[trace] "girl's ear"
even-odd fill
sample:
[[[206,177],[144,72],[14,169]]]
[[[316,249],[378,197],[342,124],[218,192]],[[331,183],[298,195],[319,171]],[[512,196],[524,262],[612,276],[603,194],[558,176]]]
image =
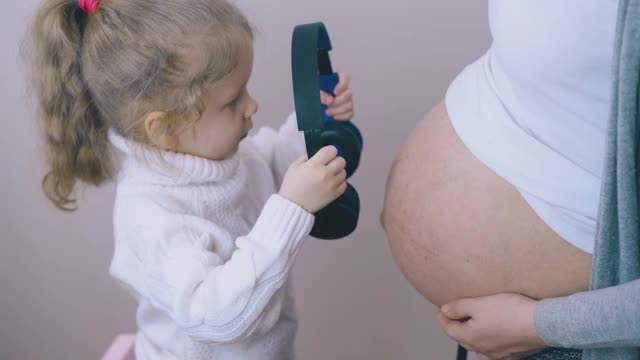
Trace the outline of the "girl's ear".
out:
[[[151,144],[165,150],[170,150],[174,148],[177,143],[177,136],[175,127],[170,120],[168,113],[160,111],[152,111],[145,117],[144,124],[145,133]]]

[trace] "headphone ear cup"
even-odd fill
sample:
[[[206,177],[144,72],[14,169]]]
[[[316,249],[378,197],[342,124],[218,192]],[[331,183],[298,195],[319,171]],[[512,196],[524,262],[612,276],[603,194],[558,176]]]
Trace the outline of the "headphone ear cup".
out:
[[[357,191],[348,183],[347,188],[344,194],[326,207],[315,214],[315,222],[310,234],[312,236],[320,239],[331,240],[339,239],[347,236],[353,232],[357,227],[360,209],[360,200]]]
[[[345,170],[348,178],[356,171],[359,166],[363,143],[361,134],[360,133],[356,126],[349,122],[331,122],[333,123],[326,124],[320,135],[322,146],[334,145],[338,150],[338,155],[344,158],[346,162]]]
[[[340,125],[344,127],[353,134],[357,140],[358,146],[360,153],[362,152],[363,144],[363,139],[362,135],[357,126],[350,121],[346,121],[348,122],[343,122],[339,123]]]

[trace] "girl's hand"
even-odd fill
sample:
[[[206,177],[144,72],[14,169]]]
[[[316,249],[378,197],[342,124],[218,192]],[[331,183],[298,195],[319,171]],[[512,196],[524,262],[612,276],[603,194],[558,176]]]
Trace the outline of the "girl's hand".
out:
[[[353,98],[351,90],[349,87],[350,78],[348,74],[344,73],[339,73],[339,81],[334,90],[335,98],[329,94],[321,90],[321,103],[328,106],[326,113],[328,116],[332,116],[336,121],[346,121],[351,120],[354,116],[354,111]]]
[[[480,354],[480,359],[503,360],[511,360],[520,359],[542,350],[547,347],[543,340],[538,336],[534,320],[535,300],[518,294],[505,293],[488,296],[455,300],[441,307],[438,315],[438,319],[446,334],[467,349]]]
[[[337,157],[338,151],[334,146],[328,146],[321,149],[310,159],[304,156],[295,161],[289,168],[286,173],[280,191],[280,195],[299,205],[311,213],[315,213],[326,206],[344,193],[347,187],[345,166],[347,162],[341,157]]]

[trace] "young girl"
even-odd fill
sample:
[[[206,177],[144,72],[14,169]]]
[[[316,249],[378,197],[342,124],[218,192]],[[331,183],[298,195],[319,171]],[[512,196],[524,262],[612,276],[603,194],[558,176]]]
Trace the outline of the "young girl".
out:
[[[265,127],[245,140],[258,106],[247,90],[253,61],[251,25],[235,7],[222,0],[46,0],[37,14],[33,27],[30,58],[45,132],[50,171],[43,180],[43,190],[55,205],[66,210],[73,210],[72,193],[77,180],[97,186],[115,175],[117,188],[114,210],[115,252],[110,270],[138,299],[136,359],[292,359],[296,322],[287,277],[295,258],[315,219],[312,214],[340,196],[346,189],[344,161],[333,147],[325,147],[309,160],[302,156],[305,147],[293,114],[278,132]],[[348,120],[354,115],[347,75],[343,75],[335,91],[336,99],[322,93],[322,99],[337,120]]]

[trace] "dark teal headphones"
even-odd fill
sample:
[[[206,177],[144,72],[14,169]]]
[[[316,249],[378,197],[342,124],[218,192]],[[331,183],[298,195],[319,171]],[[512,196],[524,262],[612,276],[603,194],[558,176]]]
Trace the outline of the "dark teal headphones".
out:
[[[332,48],[327,30],[322,22],[295,26],[292,43],[292,72],[295,106],[299,130],[304,132],[308,156],[311,157],[324,146],[333,145],[338,149],[338,154],[346,160],[347,179],[355,172],[359,164],[363,143],[362,135],[356,126],[350,122],[339,122],[325,114],[326,106],[320,103],[320,89],[334,96],[333,90],[339,81],[338,74],[334,73],[330,61],[329,52]],[[352,233],[357,226],[360,208],[360,201],[355,188],[348,184],[346,192],[336,200],[315,214],[315,224],[311,232],[312,236],[322,239],[339,239]]]
[[[292,44],[292,69],[294,96],[299,130],[304,132],[307,151],[310,158],[322,147],[333,144],[346,161],[347,178],[351,176],[356,170],[359,164],[363,143],[363,139],[357,127],[349,122],[338,122],[325,114],[326,106],[320,103],[320,88],[334,96],[333,90],[339,81],[338,75],[333,72],[328,52],[332,49],[327,30],[322,22],[295,26]],[[360,202],[356,189],[349,184],[345,194],[316,214],[316,221],[310,235],[322,239],[338,239],[346,236],[353,232],[357,226],[359,216]],[[467,350],[458,345],[457,359],[462,360],[467,359]]]

